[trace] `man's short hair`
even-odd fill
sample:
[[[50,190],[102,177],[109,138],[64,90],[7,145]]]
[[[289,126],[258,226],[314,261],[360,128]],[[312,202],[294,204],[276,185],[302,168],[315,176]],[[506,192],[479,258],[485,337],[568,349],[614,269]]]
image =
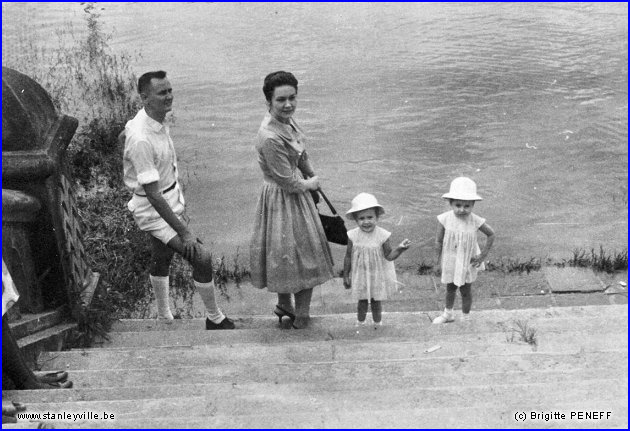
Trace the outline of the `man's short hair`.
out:
[[[144,74],[139,78],[138,83],[138,93],[141,94],[151,85],[151,81],[153,78],[162,79],[166,78],[166,71],[152,71]]]

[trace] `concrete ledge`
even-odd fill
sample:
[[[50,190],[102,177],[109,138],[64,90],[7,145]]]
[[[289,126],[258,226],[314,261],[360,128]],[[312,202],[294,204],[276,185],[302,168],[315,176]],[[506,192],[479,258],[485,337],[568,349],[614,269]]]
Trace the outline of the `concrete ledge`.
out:
[[[67,312],[65,307],[63,306],[55,310],[34,314],[22,314],[20,319],[9,323],[12,332],[15,338],[18,339],[31,335],[39,331],[55,326],[64,320]]]

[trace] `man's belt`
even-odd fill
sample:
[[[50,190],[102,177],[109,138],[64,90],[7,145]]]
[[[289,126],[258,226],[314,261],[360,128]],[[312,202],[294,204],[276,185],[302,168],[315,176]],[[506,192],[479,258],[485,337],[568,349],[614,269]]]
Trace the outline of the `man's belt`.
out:
[[[160,193],[164,194],[172,190],[176,187],[177,183],[176,180],[174,183]],[[140,194],[136,192],[133,192],[137,195],[142,197],[146,197],[146,195]]]

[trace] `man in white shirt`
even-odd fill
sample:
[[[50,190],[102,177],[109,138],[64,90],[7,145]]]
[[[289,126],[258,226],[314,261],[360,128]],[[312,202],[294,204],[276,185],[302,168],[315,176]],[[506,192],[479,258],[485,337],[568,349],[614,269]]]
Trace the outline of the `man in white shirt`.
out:
[[[144,107],[125,127],[125,143],[123,159],[124,183],[134,192],[128,206],[139,228],[150,233],[153,263],[150,272],[150,280],[158,305],[158,318],[173,320],[169,305],[169,268],[174,252],[179,253],[192,264],[194,283],[206,307],[206,329],[234,329],[234,323],[221,312],[216,303],[212,269],[211,254],[203,247],[201,242],[188,228],[183,219],[185,201],[179,185],[176,154],[169,132],[169,127],[163,123],[167,113],[172,110],[173,97],[171,84],[163,71],[145,73],[138,81],[138,90]]]

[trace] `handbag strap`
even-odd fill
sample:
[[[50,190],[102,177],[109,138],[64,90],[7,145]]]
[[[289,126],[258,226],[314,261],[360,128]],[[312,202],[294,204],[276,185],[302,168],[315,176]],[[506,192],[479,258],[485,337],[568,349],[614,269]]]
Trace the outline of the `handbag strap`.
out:
[[[323,198],[327,204],[333,214],[333,215],[337,215],[337,213],[335,209],[324,193],[321,188],[318,188],[317,190]]]

